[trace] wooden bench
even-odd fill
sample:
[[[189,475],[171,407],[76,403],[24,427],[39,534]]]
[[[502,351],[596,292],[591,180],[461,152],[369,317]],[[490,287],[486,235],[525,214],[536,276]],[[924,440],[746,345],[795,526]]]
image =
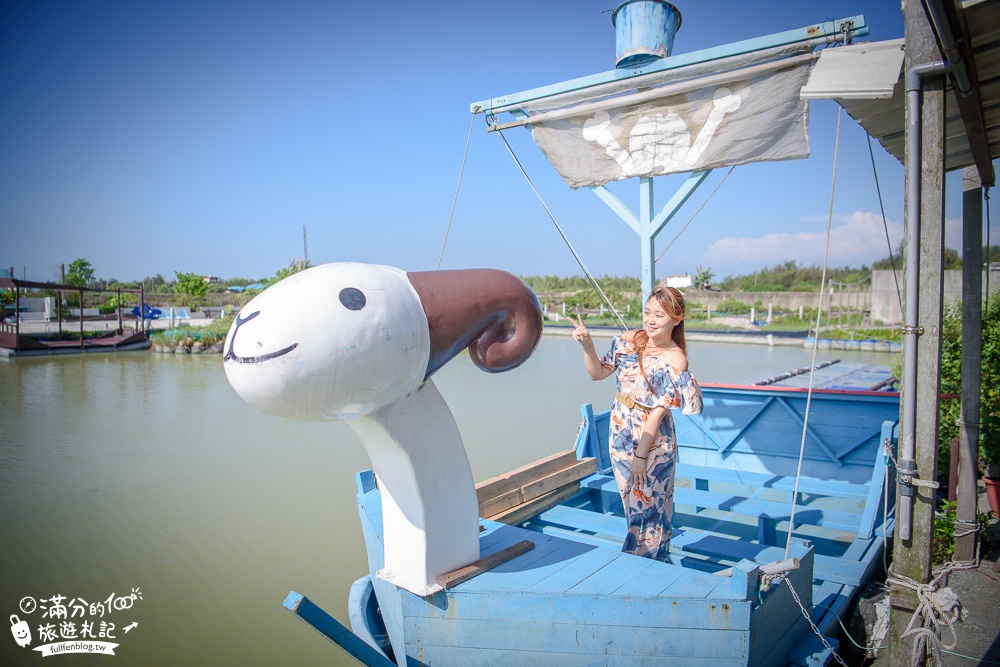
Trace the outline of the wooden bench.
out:
[[[627,527],[625,519],[619,516],[559,505],[542,512],[531,522],[544,533],[562,535],[592,544],[619,548],[624,540]],[[783,547],[759,544],[742,540],[726,538],[714,533],[691,528],[676,528],[671,543],[671,552],[678,554],[694,554],[734,563],[744,559],[764,563],[783,560],[784,555]],[[837,583],[857,586],[865,575],[865,564],[855,559],[816,555],[814,569],[817,578]]]
[[[693,507],[719,509],[717,510],[731,511],[736,504],[744,500],[743,497],[731,494],[708,491],[704,491],[675,486],[674,495],[675,504],[689,505]],[[598,490],[610,496],[620,498],[620,493],[614,476],[597,473],[581,481],[581,486],[586,489]],[[608,503],[603,506],[608,506],[612,503]]]
[[[774,545],[779,541],[777,524],[791,517],[791,493],[794,489],[795,479],[784,476],[729,469],[722,469],[680,464],[676,477],[690,480],[691,487],[675,486],[674,503],[692,507],[697,513],[704,509],[714,509],[757,518],[759,544]],[[795,526],[808,525],[846,531],[862,539],[870,539],[879,518],[882,494],[885,490],[886,474],[884,454],[880,451],[873,463],[870,483],[863,485],[801,477],[799,481],[799,494],[810,493],[817,496],[858,500],[858,512],[796,502]],[[596,473],[582,481],[583,488],[600,491],[605,498],[598,506],[608,508],[620,495],[614,476],[606,473]],[[787,502],[758,497],[764,489],[789,490],[789,498]],[[712,482],[728,484],[728,489],[712,490]],[[893,424],[887,423],[885,428],[891,434]]]
[[[791,494],[795,488],[795,477],[730,469],[691,465],[681,462],[677,468],[677,477],[692,479],[695,488],[707,490],[709,481],[714,481],[746,485],[755,485],[760,487],[781,490],[789,492],[788,499],[791,503]],[[809,477],[800,477],[798,490],[800,494],[798,501],[802,501],[802,494],[809,494],[827,496],[866,498],[870,488],[865,484],[856,484],[839,481],[825,480]]]
[[[519,525],[532,516],[571,498],[581,491],[580,480],[596,472],[595,458],[578,459],[574,450],[565,450],[499,476],[481,482],[476,485],[480,517],[511,525]]]

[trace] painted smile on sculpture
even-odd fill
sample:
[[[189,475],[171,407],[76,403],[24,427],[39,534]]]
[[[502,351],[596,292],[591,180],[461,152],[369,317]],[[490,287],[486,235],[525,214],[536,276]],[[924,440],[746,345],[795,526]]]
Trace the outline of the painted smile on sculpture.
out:
[[[276,358],[288,353],[297,348],[298,343],[293,344],[280,350],[256,356],[239,356],[234,353],[235,338],[238,333],[240,326],[260,315],[260,311],[255,311],[245,318],[242,318],[238,313],[233,326],[233,333],[230,340],[229,348],[224,357],[224,362],[231,361],[242,364],[247,364],[258,363]]]

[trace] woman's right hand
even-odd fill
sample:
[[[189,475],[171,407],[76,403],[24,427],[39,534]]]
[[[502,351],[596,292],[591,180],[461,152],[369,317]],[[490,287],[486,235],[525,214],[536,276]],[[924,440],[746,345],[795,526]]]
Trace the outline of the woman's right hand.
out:
[[[592,339],[589,331],[583,322],[582,316],[580,316],[578,320],[574,320],[571,315],[566,317],[575,327],[573,334],[572,333],[574,339],[586,347],[588,343],[592,344]]]

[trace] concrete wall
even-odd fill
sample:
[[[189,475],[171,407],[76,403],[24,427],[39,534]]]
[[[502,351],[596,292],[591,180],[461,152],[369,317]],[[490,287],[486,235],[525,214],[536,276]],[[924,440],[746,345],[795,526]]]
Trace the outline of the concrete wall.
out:
[[[731,298],[750,305],[760,301],[765,312],[769,303],[778,311],[796,312],[800,306],[815,309],[819,304],[819,292],[724,292],[684,290],[687,301],[716,309],[719,304],[727,299]],[[835,287],[832,296],[829,290],[823,295],[823,303],[824,313],[832,306],[835,312],[840,308],[858,311],[870,310],[870,294],[868,290],[851,290],[846,287]]]
[[[871,321],[881,321],[885,324],[901,324],[904,319],[899,305],[903,301],[904,289],[901,270],[896,271],[899,282],[899,292],[898,296],[892,270],[873,271],[871,295]],[[946,270],[944,274],[943,296],[945,303],[962,301],[962,270]],[[994,264],[989,271],[983,271],[983,288],[985,293],[987,285],[987,276],[989,279],[989,292],[991,296],[1000,294],[1000,265]]]

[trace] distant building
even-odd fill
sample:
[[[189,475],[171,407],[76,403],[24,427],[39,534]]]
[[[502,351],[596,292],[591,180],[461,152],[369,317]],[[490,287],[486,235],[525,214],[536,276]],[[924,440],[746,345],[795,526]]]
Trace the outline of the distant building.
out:
[[[662,280],[666,286],[679,289],[693,287],[693,277],[689,274],[685,275],[678,275],[668,276]]]
[[[222,282],[222,279],[220,277],[212,276],[205,276],[204,279],[205,282],[211,284],[217,284]]]

